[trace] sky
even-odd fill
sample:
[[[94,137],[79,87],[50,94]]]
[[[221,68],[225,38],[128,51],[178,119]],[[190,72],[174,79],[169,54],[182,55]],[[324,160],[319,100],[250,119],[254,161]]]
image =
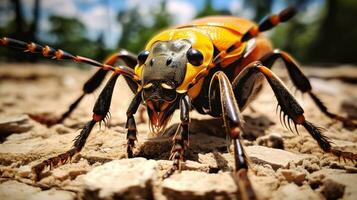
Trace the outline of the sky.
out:
[[[117,42],[121,35],[122,26],[117,20],[117,16],[120,11],[125,9],[129,9],[137,6],[141,15],[150,23],[150,17],[146,14],[157,7],[162,0],[79,0],[41,0],[41,6],[40,37],[46,37],[46,32],[51,28],[47,18],[51,15],[57,15],[65,17],[73,17],[79,19],[86,27],[87,31],[87,36],[93,40],[98,38],[99,34],[104,33],[104,39],[107,47],[116,47]],[[183,23],[189,21],[194,18],[197,13],[204,7],[205,0],[167,0],[166,9],[173,17],[175,23]],[[243,0],[213,0],[212,2],[214,7],[219,10],[220,9],[230,10],[233,14],[251,19],[254,15],[254,11],[243,8]],[[21,0],[24,4],[25,17],[31,20],[32,16],[32,7],[34,0]],[[0,22],[0,26],[4,24],[13,17],[14,17],[12,12],[8,12],[7,14],[1,15]],[[273,12],[276,12],[284,8],[284,0],[278,0],[273,6]],[[0,7],[2,5],[0,1]]]

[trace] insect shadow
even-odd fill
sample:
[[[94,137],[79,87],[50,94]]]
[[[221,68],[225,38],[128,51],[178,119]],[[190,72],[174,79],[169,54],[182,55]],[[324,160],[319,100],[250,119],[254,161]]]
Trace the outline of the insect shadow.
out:
[[[186,156],[187,160],[198,161],[198,154],[203,154],[212,152],[217,163],[220,169],[226,169],[228,162],[221,155],[221,153],[227,153],[228,151],[229,142],[226,138],[222,119],[217,118],[209,119],[196,119],[192,118],[189,131],[191,140],[190,141],[189,150]],[[167,128],[167,130],[160,136],[149,139],[139,146],[136,156],[144,157],[149,159],[160,160],[166,160],[170,155],[172,140],[179,125],[176,123]],[[245,121],[244,132],[242,133],[242,137],[250,141],[254,141],[258,137],[266,135],[266,130],[274,124],[266,115],[258,113],[252,116],[245,116]]]

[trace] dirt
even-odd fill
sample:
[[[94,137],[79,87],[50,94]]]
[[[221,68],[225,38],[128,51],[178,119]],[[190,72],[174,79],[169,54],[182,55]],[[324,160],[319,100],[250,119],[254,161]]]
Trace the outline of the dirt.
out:
[[[236,199],[238,192],[231,175],[234,159],[232,154],[227,151],[227,143],[220,120],[191,111],[190,138],[190,145],[187,155],[188,160],[183,166],[182,171],[165,180],[160,178],[171,165],[171,161],[167,161],[171,147],[171,134],[179,121],[177,111],[173,118],[167,134],[155,138],[149,134],[146,112],[141,108],[144,117],[137,115],[138,141],[134,153],[138,159],[126,159],[125,113],[133,96],[123,79],[117,81],[110,110],[111,116],[107,124],[97,125],[93,130],[84,149],[69,163],[44,173],[44,178],[37,182],[31,180],[30,167],[45,159],[68,150],[72,145],[72,141],[86,122],[91,119],[93,106],[100,90],[86,96],[71,116],[62,123],[49,128],[28,118],[28,114],[46,113],[51,116],[60,116],[81,93],[82,84],[93,74],[94,70],[82,70],[71,67],[62,67],[45,64],[6,64],[2,63],[0,69],[0,199],[120,199]],[[262,93],[252,105],[243,112],[246,121],[243,136],[248,155],[251,159],[249,177],[259,199],[357,199],[357,170],[355,162],[340,160],[334,156],[323,152],[312,137],[303,128],[299,127],[299,135],[291,132],[280,124],[279,117],[276,113],[276,99],[267,84]],[[303,71],[310,77],[314,92],[321,97],[330,110],[344,116],[355,117],[357,112],[356,91],[357,68],[352,66],[326,69],[305,67]],[[308,120],[326,129],[325,135],[332,139],[334,147],[357,154],[357,130],[343,127],[342,123],[333,121],[321,113],[309,97],[298,92],[295,96],[305,110],[305,115]],[[290,88],[294,89],[288,80],[284,69],[277,67],[275,71]]]

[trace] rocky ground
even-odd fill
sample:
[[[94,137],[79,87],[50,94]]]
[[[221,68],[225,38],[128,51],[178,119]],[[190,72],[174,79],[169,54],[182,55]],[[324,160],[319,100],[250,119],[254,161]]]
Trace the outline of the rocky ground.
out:
[[[57,67],[43,64],[35,65],[3,64],[0,69],[0,199],[159,199],[237,199],[237,188],[232,178],[233,155],[227,151],[227,143],[221,127],[221,121],[192,112],[192,118],[188,159],[181,173],[177,173],[168,179],[162,181],[161,176],[172,165],[168,159],[171,146],[170,134],[178,121],[176,113],[167,134],[156,138],[148,136],[147,116],[136,115],[138,124],[138,142],[134,159],[125,159],[126,142],[124,125],[126,120],[125,112],[133,95],[122,79],[118,81],[111,107],[111,117],[107,126],[96,126],[92,132],[83,151],[69,163],[44,174],[44,179],[34,183],[31,179],[30,167],[45,159],[68,150],[83,124],[91,118],[94,103],[99,91],[87,96],[71,116],[64,123],[48,128],[30,119],[27,114],[46,113],[52,116],[59,116],[81,93],[81,86],[94,70],[87,71],[69,67]],[[357,199],[357,169],[355,164],[348,161],[344,162],[333,156],[323,152],[312,138],[303,128],[299,128],[300,135],[294,134],[283,128],[275,111],[276,103],[274,96],[269,87],[265,87],[263,93],[252,106],[243,112],[246,122],[243,135],[247,153],[252,161],[249,176],[258,197],[264,199]],[[357,75],[357,68],[347,66],[333,69],[308,68],[303,70],[310,76],[314,90],[324,101],[332,111],[357,119],[357,95],[356,91]],[[307,119],[327,129],[325,134],[332,139],[334,147],[355,153],[357,153],[357,130],[343,128],[342,123],[330,121],[313,105],[310,98],[297,93],[297,99],[305,109]],[[278,67],[275,71],[289,84],[285,75],[286,71]]]

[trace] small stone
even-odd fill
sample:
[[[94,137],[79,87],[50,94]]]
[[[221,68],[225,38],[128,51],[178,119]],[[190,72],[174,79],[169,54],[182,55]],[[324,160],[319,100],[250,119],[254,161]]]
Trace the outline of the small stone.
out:
[[[323,183],[323,187],[321,192],[324,196],[326,199],[330,200],[337,199],[341,198],[344,194],[345,188],[345,186],[331,179],[326,179]]]
[[[147,160],[144,158],[134,158],[132,159],[125,159],[112,161],[95,168],[83,177],[84,183],[83,199],[105,199],[107,200],[112,199],[150,199],[153,197],[152,188],[153,182],[156,178],[156,169],[157,165],[155,161],[151,160]]]
[[[196,171],[207,172],[207,174],[210,170],[210,169],[209,165],[201,163],[199,163],[194,161],[186,160],[186,161],[182,163],[182,168],[185,170]],[[171,163],[173,162],[172,160]]]
[[[0,137],[6,136],[13,133],[22,133],[32,129],[34,127],[33,126],[29,121],[29,117],[26,115],[15,115],[13,116],[2,116],[0,119],[0,133],[2,136]]]
[[[295,170],[287,169],[279,169],[278,171],[278,175],[281,174],[285,179],[287,181],[290,183],[293,182],[296,184],[301,186],[305,180],[306,176],[306,174]]]
[[[217,172],[220,170],[227,171],[230,169],[228,163],[228,161],[220,154],[216,152],[212,153],[202,154],[198,154],[198,161],[203,164],[205,164],[209,166],[209,171],[212,173]]]
[[[312,161],[305,159],[307,160],[303,160],[303,162],[302,166],[310,173],[320,170],[322,168],[317,164],[319,163],[313,162]]]
[[[272,148],[280,149],[284,149],[284,142],[283,138],[280,134],[276,133],[271,133],[271,134],[260,137],[257,139],[257,143],[262,146],[264,146]]]
[[[308,176],[309,181],[316,181],[320,180],[318,184],[322,187],[318,188],[325,197],[326,198],[331,198],[327,196],[333,195],[332,194],[329,193],[335,193],[337,194],[333,194],[337,196],[340,196],[342,192],[342,199],[356,199],[357,193],[356,180],[357,182],[357,174],[346,173],[346,171],[344,170],[332,169],[324,169],[324,168],[320,170],[313,173]],[[342,188],[344,188],[343,192]]]
[[[303,155],[300,155],[290,152],[278,149],[275,149],[262,146],[249,146],[245,148],[245,149],[250,158],[254,163],[261,164],[268,164],[272,166],[275,171],[279,168],[287,168],[289,164],[289,162],[298,163],[300,163],[307,157]]]
[[[32,166],[27,165],[19,167],[17,172],[16,175],[23,178],[30,178],[31,176],[31,167]]]
[[[162,189],[164,196],[168,199],[236,199],[237,191],[237,187],[230,173],[207,174],[203,172],[189,171],[181,171],[183,172],[172,175],[170,178],[164,180],[162,184]]]
[[[52,176],[56,179],[62,181],[66,180],[67,179],[73,180],[74,179],[78,176],[84,174],[85,174],[92,168],[89,164],[88,161],[82,158],[78,162],[68,163],[52,170]]]
[[[348,118],[352,119],[356,119],[357,117],[357,97],[349,97],[348,99],[344,99],[341,104],[341,110],[342,110],[347,113],[348,117]]]

